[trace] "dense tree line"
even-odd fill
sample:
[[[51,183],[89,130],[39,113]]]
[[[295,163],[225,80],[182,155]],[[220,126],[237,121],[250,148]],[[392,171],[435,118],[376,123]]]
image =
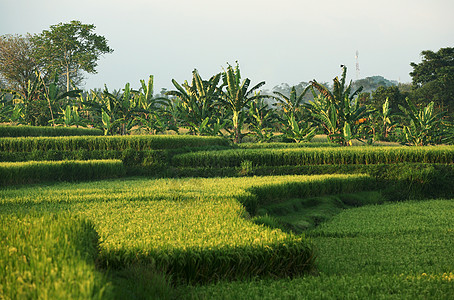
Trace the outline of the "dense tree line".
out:
[[[454,48],[442,48],[437,52],[423,51],[421,64],[411,63],[413,84],[397,84],[378,76],[366,78],[355,82],[346,82],[347,67],[342,66],[341,76],[333,79],[333,83],[303,82],[291,87],[285,84],[275,87],[273,92],[260,90],[264,82],[252,85],[249,78],[242,78],[238,63],[234,66],[229,65],[219,73],[208,79],[202,79],[197,70],[193,71],[191,81],[182,83],[172,80],[175,89],[170,91],[163,90],[158,95],[154,94],[153,75],[146,81],[142,79],[140,88],[134,91],[128,82],[122,90],[111,91],[106,87],[102,90],[81,91],[78,87],[83,79],[83,71],[95,74],[98,58],[103,54],[112,52],[105,38],[94,33],[95,26],[73,21],[67,24],[60,23],[36,35],[19,36],[5,35],[0,37],[0,121],[18,124],[63,126],[91,126],[103,129],[106,135],[119,134],[129,134],[135,131],[156,134],[171,131],[196,135],[222,135],[230,138],[235,142],[241,142],[247,136],[252,140],[263,142],[279,139],[297,142],[309,141],[315,134],[322,133],[327,135],[330,141],[344,145],[351,145],[354,138],[369,143],[379,140],[393,141],[415,145],[453,143],[454,89]]]

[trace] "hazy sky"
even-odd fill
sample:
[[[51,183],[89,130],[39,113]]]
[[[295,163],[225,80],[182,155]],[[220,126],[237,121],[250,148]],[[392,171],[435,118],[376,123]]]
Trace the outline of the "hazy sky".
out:
[[[239,60],[243,78],[249,77],[253,84],[265,80],[267,89],[284,82],[291,85],[315,79],[321,82],[330,81],[341,73],[340,64],[348,66],[348,77],[356,79],[356,67],[355,52],[359,51],[360,78],[376,75],[381,75],[388,79],[410,82],[410,62],[421,62],[420,53],[423,49],[436,51],[443,47],[454,47],[454,0],[320,0],[316,1],[294,0],[121,0],[0,0],[0,34],[15,34],[38,33],[52,25],[73,20],[95,25],[97,34],[105,36],[114,52],[101,58],[97,69],[98,74],[88,74],[85,88],[103,87],[105,83],[111,89],[123,88],[127,81],[137,88],[141,79],[146,79],[152,73],[155,77],[155,92],[159,92],[160,88],[173,88],[171,78],[181,82],[191,79],[191,71],[196,67],[202,76],[206,79]]]

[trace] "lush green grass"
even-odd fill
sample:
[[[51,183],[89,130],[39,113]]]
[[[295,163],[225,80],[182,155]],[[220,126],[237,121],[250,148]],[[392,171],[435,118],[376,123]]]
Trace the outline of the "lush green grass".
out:
[[[184,287],[180,289],[181,297],[192,299],[451,299],[454,294],[454,257],[451,252],[454,247],[454,199],[449,200],[432,200],[387,204],[345,210],[330,221],[309,233],[318,250],[318,267],[320,274],[296,279],[244,281],[194,287]]]

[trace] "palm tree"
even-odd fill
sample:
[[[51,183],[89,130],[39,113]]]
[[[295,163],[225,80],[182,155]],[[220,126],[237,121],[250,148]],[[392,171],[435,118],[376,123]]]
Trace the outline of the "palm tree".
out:
[[[241,138],[241,130],[244,120],[244,110],[251,101],[255,99],[269,97],[264,95],[254,94],[255,91],[266,83],[263,81],[249,89],[250,79],[247,78],[241,82],[241,77],[238,62],[235,69],[229,64],[227,68],[222,74],[223,82],[222,87],[226,87],[226,91],[222,90],[222,102],[225,108],[229,110],[233,113],[232,118],[234,143],[239,143]]]

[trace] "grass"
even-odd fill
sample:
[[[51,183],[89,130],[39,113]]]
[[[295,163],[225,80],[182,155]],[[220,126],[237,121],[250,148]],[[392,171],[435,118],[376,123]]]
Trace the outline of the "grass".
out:
[[[451,299],[454,294],[454,258],[451,254],[454,247],[454,199],[449,200],[431,200],[368,206],[346,210],[337,215],[332,219],[309,233],[318,250],[318,263],[319,275],[293,279],[273,280],[257,280],[238,282],[221,282],[213,285],[180,287],[180,295],[186,299],[405,299]]]

